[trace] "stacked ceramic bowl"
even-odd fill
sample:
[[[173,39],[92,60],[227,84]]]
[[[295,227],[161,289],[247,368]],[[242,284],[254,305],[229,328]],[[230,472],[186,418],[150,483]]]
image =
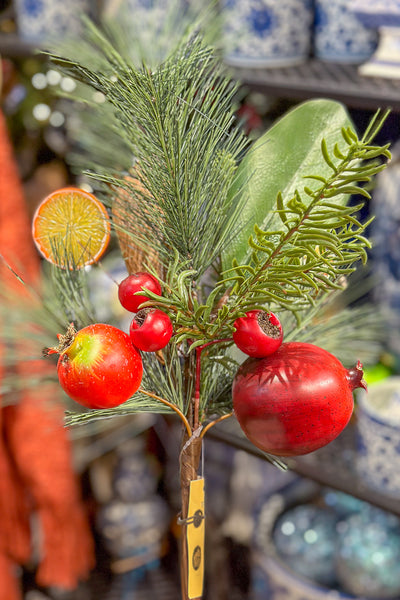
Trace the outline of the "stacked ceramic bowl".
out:
[[[276,496],[271,498],[262,506],[256,525],[256,547],[255,562],[258,575],[258,585],[260,589],[260,571],[264,573],[269,600],[379,600],[400,598],[400,519],[396,516],[345,494],[329,489],[324,489],[316,496],[296,504],[288,503],[284,493],[279,502]],[[263,597],[254,595],[255,600]]]
[[[223,40],[226,62],[234,67],[262,68],[294,66],[305,61],[313,54],[320,60],[333,62],[358,64],[368,59],[376,49],[378,40],[377,30],[366,26],[352,10],[352,0],[262,0],[220,0],[223,19]]]
[[[369,58],[376,49],[378,40],[378,33],[376,29],[366,27],[351,9],[352,0],[315,0],[314,49],[315,56],[321,60],[342,63],[361,63]]]

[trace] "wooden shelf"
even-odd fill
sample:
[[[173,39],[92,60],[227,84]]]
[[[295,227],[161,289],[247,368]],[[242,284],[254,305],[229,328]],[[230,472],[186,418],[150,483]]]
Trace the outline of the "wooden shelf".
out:
[[[357,453],[354,427],[350,424],[337,439],[318,451],[301,457],[282,459],[289,469],[304,477],[324,486],[333,488],[370,503],[400,516],[400,504],[398,498],[390,497],[370,488],[361,479],[356,472]],[[230,419],[210,429],[208,435],[214,439],[245,451],[264,460],[268,460],[268,456],[263,452],[255,447],[244,435],[235,419]]]
[[[296,66],[252,69],[248,68],[233,68],[233,76],[246,85],[253,89],[269,95],[299,100],[315,97],[328,97],[342,102],[351,108],[374,110],[378,108],[390,108],[394,111],[400,111],[400,80],[372,77],[359,76],[357,65],[323,62],[315,59],[311,59]],[[21,40],[16,33],[4,34],[0,35],[0,54],[4,57],[19,57],[28,56],[38,50],[34,45]]]
[[[379,108],[390,108],[394,111],[400,111],[400,80],[372,77],[359,76],[357,65],[353,65],[324,62],[315,59],[311,59],[297,66],[259,69],[237,68],[233,70],[234,76],[245,85],[269,95],[300,100],[312,97],[328,97],[342,102],[352,108],[375,110]]]

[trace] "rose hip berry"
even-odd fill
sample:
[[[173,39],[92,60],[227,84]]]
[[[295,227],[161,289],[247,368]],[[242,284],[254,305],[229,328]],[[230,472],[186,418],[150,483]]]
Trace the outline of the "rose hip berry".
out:
[[[159,309],[146,308],[139,311],[133,319],[130,326],[130,336],[132,344],[140,350],[147,352],[154,352],[162,349],[167,345],[173,333],[173,328],[172,323],[168,315]]]
[[[277,456],[292,456],[306,454],[324,446],[336,438],[349,422],[353,409],[353,389],[366,386],[360,361],[354,368],[346,369],[334,355],[312,344],[296,342],[282,344],[276,352],[262,359],[248,358],[239,368],[235,376],[232,389],[234,412],[244,433],[253,444],[264,451]]]
[[[233,334],[233,340],[237,347],[243,352],[249,356],[257,358],[263,358],[275,352],[281,345],[283,338],[283,333],[282,326],[278,318],[274,313],[261,310],[253,310],[246,313],[245,317],[238,318],[234,323],[235,330]]]
[[[148,290],[160,296],[162,292],[161,286],[157,279],[149,273],[145,272],[138,272],[128,276],[119,284],[118,291],[118,297],[121,304],[125,309],[136,314],[141,304],[151,299],[145,294],[145,290]],[[144,294],[136,294],[142,290]]]

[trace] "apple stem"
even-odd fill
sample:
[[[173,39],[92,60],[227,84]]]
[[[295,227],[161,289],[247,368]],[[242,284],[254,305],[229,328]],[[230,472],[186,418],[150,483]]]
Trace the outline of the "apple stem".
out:
[[[53,354],[61,354],[71,346],[75,338],[77,331],[75,327],[73,321],[69,325],[65,334],[57,334],[57,338],[59,343],[57,346],[42,349],[42,356],[46,357]]]

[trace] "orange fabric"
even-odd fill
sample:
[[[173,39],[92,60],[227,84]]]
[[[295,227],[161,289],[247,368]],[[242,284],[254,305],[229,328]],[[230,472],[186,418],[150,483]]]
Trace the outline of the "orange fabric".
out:
[[[38,281],[40,270],[40,265],[37,253],[35,249],[31,234],[31,227],[27,213],[23,190],[19,177],[18,169],[14,159],[12,146],[8,136],[8,132],[4,115],[0,112],[0,251],[8,263],[30,283],[32,284]],[[1,264],[0,273],[7,283],[22,292],[23,287],[11,273]]]
[[[20,586],[16,574],[16,567],[4,554],[0,554],[0,600],[22,600],[22,596]]]
[[[70,440],[62,422],[63,410],[58,402],[53,401],[59,391],[52,383],[24,390],[16,403],[0,407],[0,600],[20,600],[19,585],[12,565],[25,565],[32,555],[31,516],[36,515],[39,526],[41,542],[37,578],[38,585],[74,589],[81,578],[85,578],[94,565],[94,546],[91,532],[80,494],[79,481],[72,468]],[[33,244],[25,200],[4,117],[0,110],[0,252],[8,263],[26,282],[38,286],[40,277],[40,260]],[[0,260],[0,284],[15,291],[28,302],[32,301],[26,288]],[[54,367],[39,358],[28,363],[21,361],[14,367],[22,382],[28,373],[38,374]],[[4,349],[0,344],[0,382],[4,372]]]
[[[3,408],[3,422],[7,437],[7,444],[14,466],[22,481],[26,496],[29,500],[31,511],[38,514],[41,533],[41,544],[38,549],[40,562],[37,574],[37,582],[43,586],[55,586],[67,589],[74,589],[81,578],[85,577],[93,566],[93,542],[84,508],[81,502],[79,486],[71,467],[71,448],[67,433],[62,424],[62,411],[51,400],[52,385],[45,396],[42,388],[40,393],[26,393],[20,402]],[[12,554],[16,557],[18,548],[14,547],[13,538],[9,537],[9,548]]]

